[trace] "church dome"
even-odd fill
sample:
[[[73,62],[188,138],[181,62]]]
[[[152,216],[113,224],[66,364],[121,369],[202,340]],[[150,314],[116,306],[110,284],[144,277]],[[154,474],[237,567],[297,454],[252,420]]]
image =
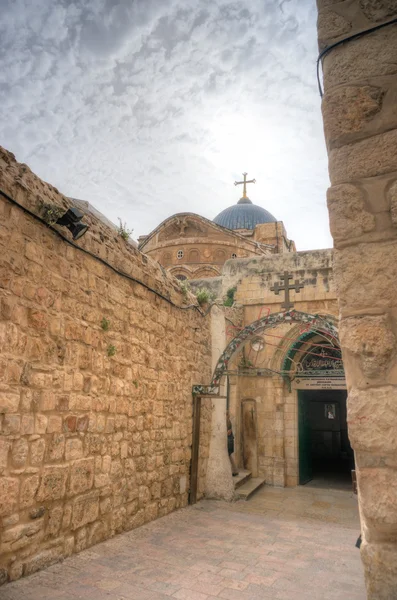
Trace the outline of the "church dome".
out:
[[[251,230],[255,229],[256,225],[266,223],[277,222],[277,219],[273,215],[263,208],[252,203],[248,197],[242,197],[236,205],[227,208],[217,215],[212,221],[216,224],[232,230],[243,229],[247,229]]]

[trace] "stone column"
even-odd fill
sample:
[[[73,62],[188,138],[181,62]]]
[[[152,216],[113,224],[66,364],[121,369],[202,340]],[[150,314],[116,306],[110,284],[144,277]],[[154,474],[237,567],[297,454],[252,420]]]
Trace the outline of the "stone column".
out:
[[[274,458],[273,479],[273,485],[285,487],[285,438],[284,415],[284,386],[283,381],[280,376],[272,377],[274,400],[275,420],[274,424],[275,436]]]
[[[230,461],[228,456],[227,447],[226,408],[225,382],[221,387],[221,396],[212,399],[212,413],[211,432],[209,454],[207,469],[205,493],[206,497],[220,499],[228,501],[232,500],[234,496],[234,483],[232,477]],[[220,356],[225,348],[226,341],[224,313],[220,307],[214,306],[211,311],[212,366],[213,370],[214,369]]]
[[[340,336],[348,384],[348,414],[349,436],[355,452],[363,537],[361,553],[364,564],[368,598],[372,600],[387,600],[397,597],[397,357],[396,350],[397,308],[397,25],[393,24],[346,43],[332,50],[323,60],[325,94],[322,105],[325,134],[328,152],[331,187],[328,191],[328,206],[335,249],[334,273],[339,292],[340,312]],[[397,2],[393,0],[317,0],[319,10],[318,29],[320,49],[360,31],[368,29],[397,17]]]

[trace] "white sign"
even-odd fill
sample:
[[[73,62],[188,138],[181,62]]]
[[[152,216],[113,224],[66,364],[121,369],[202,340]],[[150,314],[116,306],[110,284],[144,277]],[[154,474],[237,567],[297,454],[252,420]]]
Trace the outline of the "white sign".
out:
[[[333,389],[337,389],[346,390],[346,381],[344,377],[320,377],[322,376],[312,378],[308,377],[301,377],[297,376],[293,382],[294,389],[304,389],[308,390],[312,389],[314,390]]]

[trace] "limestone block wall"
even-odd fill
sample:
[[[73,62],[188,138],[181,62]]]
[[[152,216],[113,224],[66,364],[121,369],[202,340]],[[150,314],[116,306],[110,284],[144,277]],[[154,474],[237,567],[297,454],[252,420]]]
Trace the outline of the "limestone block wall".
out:
[[[363,537],[361,552],[365,567],[368,598],[380,600],[397,597],[397,408],[397,150],[397,24],[395,23],[344,43],[327,54],[323,61],[325,92],[322,105],[331,183],[328,198],[331,230],[335,246],[334,273],[339,291],[340,311],[340,334],[348,386],[348,416],[349,436],[355,452],[358,480],[358,488]],[[320,49],[351,35],[397,19],[397,3],[393,0],[348,0],[341,2],[317,0],[319,9],[318,26]]]
[[[210,316],[203,318],[196,309],[188,309],[177,283],[158,266],[93,215],[85,217],[91,228],[76,244],[146,284],[142,285],[124,278],[103,263],[68,244],[48,228],[0,196],[0,583],[26,575],[124,530],[131,529],[188,503],[192,412],[191,384],[209,380],[211,372]],[[44,201],[66,209],[71,202],[1,148],[0,155],[0,189],[35,214],[41,214]],[[203,405],[198,493],[204,489],[210,430],[211,407]],[[164,295],[165,299],[148,290],[145,285]]]

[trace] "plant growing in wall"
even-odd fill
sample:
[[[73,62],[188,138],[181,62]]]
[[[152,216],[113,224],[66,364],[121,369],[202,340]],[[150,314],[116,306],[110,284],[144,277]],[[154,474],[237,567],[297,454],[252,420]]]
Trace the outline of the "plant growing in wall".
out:
[[[226,293],[226,297],[224,301],[224,306],[229,307],[233,306],[234,302],[234,296],[237,290],[236,286],[232,288],[229,288]]]
[[[124,222],[119,218],[118,217],[119,222],[118,231],[119,236],[123,238],[126,242],[128,240],[131,235],[133,231],[133,229],[128,229],[126,225],[126,222],[122,223]]]
[[[101,327],[103,331],[108,331],[110,326],[110,321],[104,317],[103,316],[101,323]]]
[[[210,302],[214,300],[215,296],[212,292],[206,288],[199,288],[196,294],[196,297],[199,304],[201,306]]]
[[[180,281],[179,286],[180,284],[180,288],[185,300],[187,299],[188,293],[190,290],[190,284],[184,281]]]
[[[55,223],[65,213],[65,209],[61,207],[55,206],[57,205],[46,203],[42,203],[42,217],[45,222],[50,225]]]
[[[107,355],[110,357],[114,356],[116,353],[116,348],[115,346],[110,344],[107,348]]]

